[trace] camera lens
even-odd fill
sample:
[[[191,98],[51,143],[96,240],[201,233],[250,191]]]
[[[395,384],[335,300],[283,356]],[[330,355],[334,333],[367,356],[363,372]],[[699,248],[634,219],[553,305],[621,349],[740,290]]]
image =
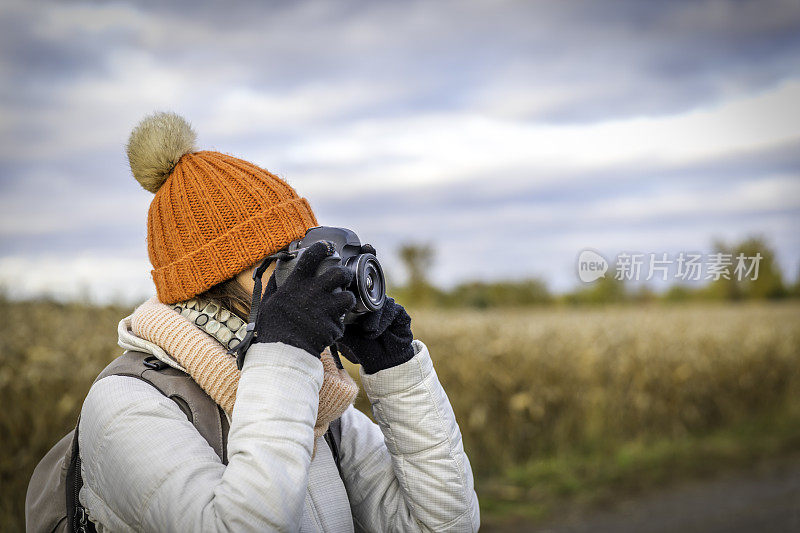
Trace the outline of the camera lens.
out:
[[[358,258],[356,269],[355,284],[357,291],[357,295],[364,308],[363,311],[374,311],[380,309],[383,305],[385,301],[385,281],[383,272],[379,262],[373,254],[361,254]]]

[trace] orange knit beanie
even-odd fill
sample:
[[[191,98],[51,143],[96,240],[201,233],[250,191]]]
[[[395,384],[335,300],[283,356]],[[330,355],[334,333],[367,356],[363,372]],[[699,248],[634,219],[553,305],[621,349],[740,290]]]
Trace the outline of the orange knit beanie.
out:
[[[153,267],[152,274],[159,300],[166,304],[186,300],[235,275],[268,255],[280,250],[318,224],[306,199],[301,197],[284,181],[267,171],[243,160],[217,152],[195,150],[196,135],[184,118],[172,113],[157,113],[143,119],[132,132],[126,149],[133,175],[145,189],[155,194],[149,209],[147,227],[148,252]]]

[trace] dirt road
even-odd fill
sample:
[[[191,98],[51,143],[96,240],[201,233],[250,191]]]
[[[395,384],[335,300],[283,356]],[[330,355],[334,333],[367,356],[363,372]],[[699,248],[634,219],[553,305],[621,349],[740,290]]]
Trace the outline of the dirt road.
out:
[[[694,481],[618,502],[613,509],[597,510],[555,518],[544,524],[535,525],[519,522],[503,524],[488,524],[482,531],[492,532],[509,531],[528,531],[544,533],[665,533],[669,532],[690,533],[705,533],[800,532],[800,460],[794,459],[761,465],[757,468],[719,476],[712,480]]]

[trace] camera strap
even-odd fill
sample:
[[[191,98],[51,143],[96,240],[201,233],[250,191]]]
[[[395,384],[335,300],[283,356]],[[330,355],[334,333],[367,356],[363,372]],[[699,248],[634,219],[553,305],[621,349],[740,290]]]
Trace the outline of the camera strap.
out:
[[[284,257],[288,255],[284,250],[266,257],[253,273],[254,286],[245,337],[235,346],[228,351],[228,354],[236,356],[237,369],[241,370],[243,366],[245,354],[256,339],[256,333],[255,328],[258,316],[260,306],[262,291],[262,277],[264,273],[273,261]]]

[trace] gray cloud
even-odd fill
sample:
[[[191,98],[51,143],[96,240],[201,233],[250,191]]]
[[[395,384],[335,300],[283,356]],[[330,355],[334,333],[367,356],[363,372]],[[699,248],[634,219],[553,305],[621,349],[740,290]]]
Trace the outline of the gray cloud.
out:
[[[436,242],[441,249],[436,275],[439,280],[539,273],[564,288],[576,247],[594,245],[708,246],[712,237],[764,233],[775,243],[787,271],[796,272],[800,243],[791,228],[799,218],[793,183],[800,178],[797,137],[782,145],[754,146],[681,160],[613,162],[589,168],[557,168],[505,160],[501,150],[489,164],[459,167],[446,149],[475,155],[485,138],[456,137],[442,150],[430,132],[457,120],[468,127],[471,116],[503,124],[500,134],[513,135],[514,127],[587,126],[639,117],[668,117],[769,91],[800,78],[800,8],[795,1],[561,2],[334,2],[321,1],[220,4],[212,2],[4,3],[0,17],[0,157],[0,259],[88,253],[146,259],[143,223],[150,196],[131,179],[122,148],[134,122],[154,109],[173,108],[197,122],[202,145],[234,152],[286,176],[311,199],[325,222],[353,226],[389,250],[408,238]],[[379,184],[389,172],[411,172],[420,165],[449,174],[385,189],[364,187],[364,178]],[[417,128],[430,145],[405,151],[391,142],[412,144],[417,137],[401,128]],[[491,257],[499,242],[509,259],[499,263]],[[395,134],[382,143],[359,144],[389,131]],[[633,209],[636,202],[653,207],[650,214]],[[748,206],[741,196],[766,199]],[[747,128],[750,117],[738,118],[737,127]],[[576,157],[591,146],[576,146]]]
[[[408,106],[437,108],[484,103],[491,107],[493,94],[521,94],[549,87],[565,93],[567,100],[529,111],[531,117],[580,119],[625,114],[670,111],[718,97],[733,76],[742,89],[769,85],[798,68],[800,9],[792,1],[764,2],[439,2],[322,2],[274,3],[242,3],[234,8],[216,3],[189,9],[179,3],[76,5],[27,3],[7,11],[3,19],[3,66],[20,81],[20,98],[43,82],[91,74],[102,75],[113,63],[126,61],[123,51],[154,57],[208,86],[225,82],[284,91],[325,79],[333,89],[344,80],[401,84],[406,96],[379,111],[403,113]]]

